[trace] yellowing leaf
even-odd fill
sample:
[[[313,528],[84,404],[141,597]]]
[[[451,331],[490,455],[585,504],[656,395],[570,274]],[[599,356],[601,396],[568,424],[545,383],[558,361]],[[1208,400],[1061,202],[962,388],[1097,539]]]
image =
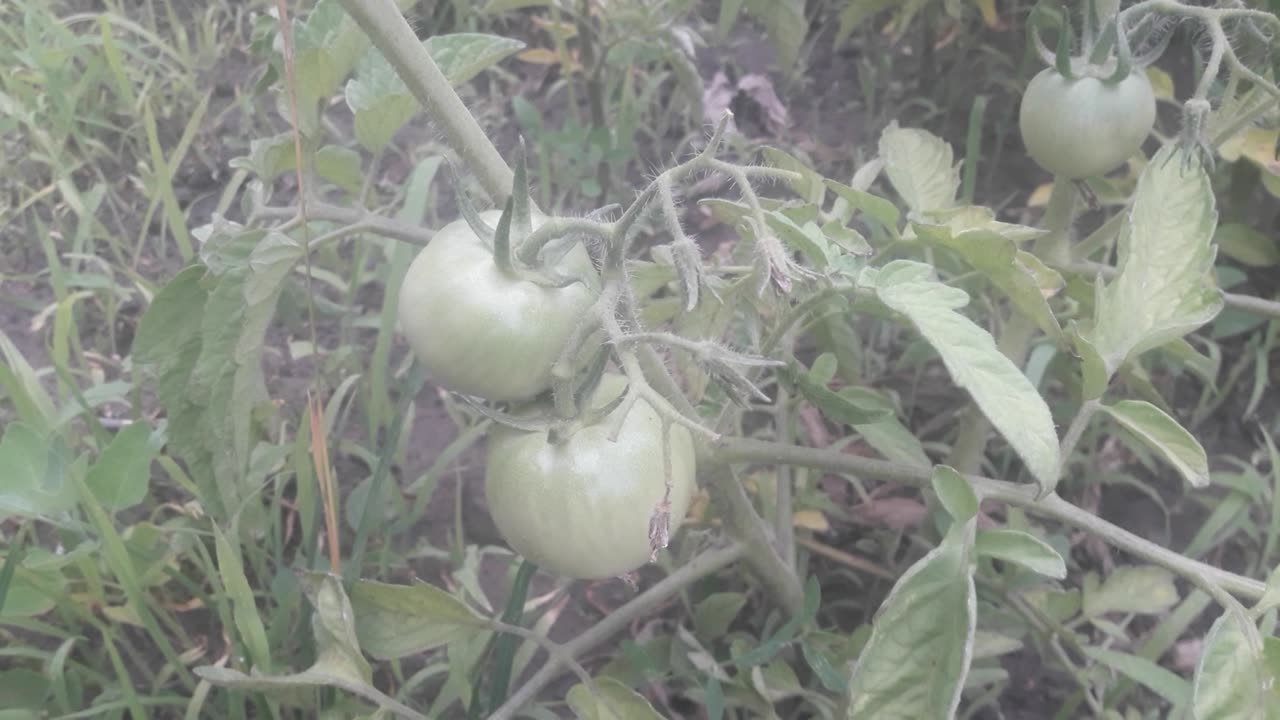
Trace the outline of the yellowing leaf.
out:
[[[986,26],[993,29],[1002,29],[1004,25],[999,16],[996,9],[994,0],[975,0],[975,3],[978,7]]]
[[[822,512],[815,510],[800,510],[793,513],[793,524],[798,527],[818,532],[826,532],[830,530],[830,523]]]
[[[1277,159],[1275,152],[1277,140],[1280,135],[1280,129],[1269,129],[1253,127],[1228,139],[1219,147],[1219,155],[1232,163],[1244,156],[1268,174],[1280,176],[1280,163]]]
[[[555,65],[560,63],[560,55],[553,50],[546,48],[531,48],[517,53],[516,57],[520,60],[527,63],[541,65]]]
[[[1167,72],[1153,66],[1149,66],[1146,70],[1147,77],[1151,84],[1156,98],[1166,100],[1175,100],[1173,81]]]
[[[1052,183],[1046,183],[1037,187],[1032,193],[1027,201],[1028,207],[1042,207],[1046,206],[1052,192]]]

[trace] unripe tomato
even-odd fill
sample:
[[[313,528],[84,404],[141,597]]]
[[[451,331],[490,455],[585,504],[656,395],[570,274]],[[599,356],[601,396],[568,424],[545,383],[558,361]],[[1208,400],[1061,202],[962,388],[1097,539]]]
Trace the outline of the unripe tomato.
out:
[[[1023,95],[1020,110],[1020,129],[1024,144],[1030,156],[1046,171],[1071,179],[1081,179],[1102,174],[1122,164],[1137,151],[1152,130],[1156,111],[1156,103],[1152,87],[1145,73],[1138,70],[1116,84],[1089,75],[1070,80],[1051,67],[1043,70],[1032,79]]]
[[[546,287],[499,271],[491,251],[463,220],[458,220],[441,229],[410,265],[399,294],[399,321],[403,334],[436,383],[450,390],[501,402],[529,399],[550,387],[552,366],[575,327],[594,300],[594,293],[580,282],[561,288]],[[591,260],[582,244],[576,244],[553,269],[565,275],[583,276],[594,272]],[[501,215],[496,210],[481,214],[492,227]],[[543,220],[534,216],[535,228]]]
[[[502,426],[490,433],[487,452],[486,497],[495,525],[514,550],[545,569],[571,578],[601,578],[622,575],[647,563],[650,555],[649,527],[652,514],[665,495],[662,418],[643,398],[632,406],[615,441],[609,437],[623,408],[619,407],[599,423],[583,427],[558,443],[551,442],[546,431],[529,432]],[[693,442],[686,428],[675,426],[670,429],[672,484],[670,499],[670,532],[674,535],[686,513],[695,487],[695,466]],[[601,407],[621,393],[626,382],[619,376],[607,375],[592,398],[593,407]]]

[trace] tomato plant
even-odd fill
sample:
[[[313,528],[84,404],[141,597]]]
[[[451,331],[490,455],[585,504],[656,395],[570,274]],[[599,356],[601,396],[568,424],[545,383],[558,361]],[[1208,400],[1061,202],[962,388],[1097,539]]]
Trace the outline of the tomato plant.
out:
[[[585,282],[573,282],[563,287],[551,287],[497,267],[491,240],[488,244],[462,219],[446,225],[412,261],[399,294],[399,323],[413,350],[441,386],[460,393],[500,401],[527,400],[550,387],[552,367],[594,298]],[[582,244],[574,244],[552,267],[566,275],[587,278],[595,270]],[[481,215],[486,222],[496,223],[501,213],[490,211]],[[535,217],[532,224],[539,227],[544,219]]]
[[[671,427],[669,445],[664,449],[662,417],[643,399],[628,412],[621,406],[591,424],[568,431],[566,437],[552,437],[547,430],[528,431],[502,426],[490,434],[486,460],[485,491],[494,522],[512,548],[545,569],[573,578],[598,578],[622,575],[648,562],[651,553],[650,526],[659,505],[669,504],[670,532],[675,533],[685,515],[695,486],[693,442],[686,428]],[[620,375],[604,376],[591,401],[598,409],[617,399],[627,384]],[[670,495],[664,472],[664,456],[669,451]]]
[[[1137,70],[1118,80],[1090,75],[1074,78],[1064,76],[1053,66],[1038,72],[1026,88],[1020,105],[1019,124],[1023,141],[1029,155],[1046,171],[1071,179],[1081,179],[1102,174],[1120,165],[1137,152],[1151,131],[1155,120],[1156,103],[1151,84],[1144,72]]]

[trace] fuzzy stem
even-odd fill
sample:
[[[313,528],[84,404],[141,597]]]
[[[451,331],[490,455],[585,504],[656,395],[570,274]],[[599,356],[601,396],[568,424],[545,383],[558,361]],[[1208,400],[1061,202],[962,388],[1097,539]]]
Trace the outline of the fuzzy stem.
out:
[[[387,59],[410,91],[424,107],[451,146],[478,177],[486,191],[495,202],[501,204],[511,192],[513,172],[463,103],[392,0],[340,0],[342,5]]]
[[[1190,578],[1203,577],[1239,597],[1255,601],[1261,598],[1266,589],[1265,583],[1188,558],[1129,532],[1063,499],[1055,493],[1036,500],[1037,488],[1033,485],[1016,484],[976,475],[965,475],[979,497],[1022,507],[1032,513],[1059,521],[1098,536],[1122,551]],[[865,458],[839,452],[740,438],[724,438],[717,447],[714,455],[723,461],[736,464],[751,463],[777,464],[782,463],[832,472],[853,474],[867,478],[924,488],[930,485],[931,469]]]
[[[559,647],[527,682],[490,716],[489,720],[510,720],[546,686],[561,675],[565,669],[565,659],[579,656],[596,647],[623,630],[633,621],[660,604],[664,600],[700,579],[716,572],[744,558],[747,552],[746,545],[736,543],[727,547],[709,551],[698,556],[579,635]]]

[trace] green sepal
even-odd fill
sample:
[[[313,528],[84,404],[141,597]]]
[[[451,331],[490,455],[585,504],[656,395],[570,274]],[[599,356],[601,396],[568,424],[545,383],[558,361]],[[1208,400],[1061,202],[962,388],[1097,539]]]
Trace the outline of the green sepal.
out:
[[[494,252],[495,264],[503,273],[510,274],[514,273],[511,236],[512,230],[513,200],[508,197],[494,234]]]
[[[493,246],[495,231],[482,217],[463,186],[460,175],[453,163],[448,164],[449,171],[448,176],[460,211],[465,221],[472,231],[489,247]]]
[[[516,247],[532,233],[532,214],[526,157],[527,153],[525,142],[522,135],[519,140],[515,161],[512,191],[510,199],[513,203],[513,217],[511,223],[511,227],[514,233],[511,246]]]

